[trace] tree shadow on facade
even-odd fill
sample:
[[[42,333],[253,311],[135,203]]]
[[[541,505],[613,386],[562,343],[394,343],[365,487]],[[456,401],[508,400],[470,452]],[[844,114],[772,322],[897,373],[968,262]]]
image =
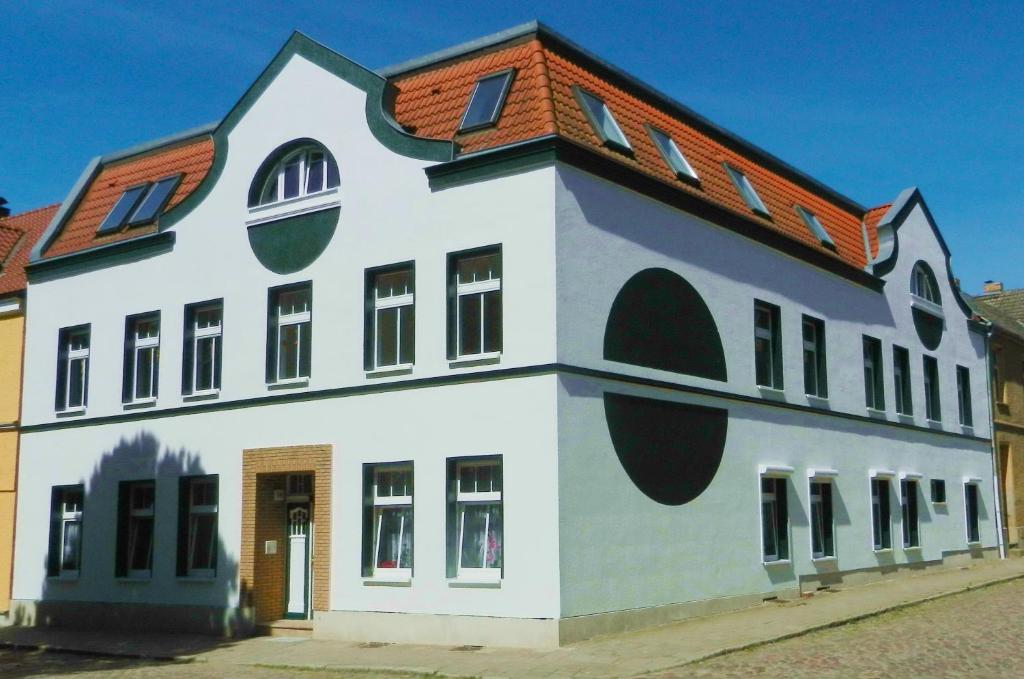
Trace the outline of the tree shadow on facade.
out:
[[[197,651],[224,643],[226,638],[252,634],[251,616],[242,604],[247,596],[238,589],[238,562],[228,553],[220,536],[220,479],[204,470],[197,452],[164,448],[152,433],[143,432],[130,439],[122,438],[96,465],[89,479],[76,486],[54,486],[51,497],[35,498],[32,509],[41,513],[36,525],[44,527],[43,512],[49,513],[49,549],[39,572],[44,584],[38,602],[23,602],[12,611],[12,624],[36,628],[73,628],[85,631],[82,639],[111,630],[128,631],[135,635],[108,635],[103,652],[141,653],[134,645],[159,644],[148,655],[167,657]],[[142,636],[168,633],[190,633],[146,640]],[[74,531],[81,531],[75,559]]]

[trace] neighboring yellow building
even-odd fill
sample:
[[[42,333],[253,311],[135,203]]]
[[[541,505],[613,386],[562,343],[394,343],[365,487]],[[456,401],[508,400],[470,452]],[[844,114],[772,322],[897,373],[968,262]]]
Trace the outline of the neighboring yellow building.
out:
[[[1000,282],[986,282],[983,294],[972,299],[971,304],[975,311],[993,326],[990,347],[994,428],[994,446],[1000,482],[1002,522],[1006,544],[1010,547],[1024,548],[1024,289],[1004,290]]]
[[[25,293],[26,287],[25,265],[32,247],[50,222],[58,206],[53,205],[13,216],[0,216],[0,612],[6,612],[10,602],[16,499],[20,409],[21,402],[23,345],[26,305]]]

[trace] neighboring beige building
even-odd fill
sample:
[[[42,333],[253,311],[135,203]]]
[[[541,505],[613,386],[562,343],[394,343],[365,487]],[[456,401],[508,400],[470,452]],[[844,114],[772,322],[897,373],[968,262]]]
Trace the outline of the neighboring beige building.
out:
[[[58,206],[54,205],[13,216],[0,215],[0,613],[8,610],[10,600],[13,550],[22,376],[26,281],[24,268],[32,247],[52,218]]]
[[[1000,482],[1002,522],[1007,546],[1020,548],[1024,543],[1024,289],[1004,290],[1001,282],[986,282],[983,293],[969,301],[976,312],[992,325],[991,354],[994,430],[994,442]]]

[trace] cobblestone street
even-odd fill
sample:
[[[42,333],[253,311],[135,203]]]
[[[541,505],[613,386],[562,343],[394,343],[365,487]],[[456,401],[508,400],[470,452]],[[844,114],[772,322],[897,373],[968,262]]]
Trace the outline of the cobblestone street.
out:
[[[849,624],[648,675],[660,679],[699,677],[962,677],[1001,677],[1024,676],[1024,578],[931,601]],[[411,672],[398,672],[383,668],[371,671],[321,669],[324,664],[292,668],[247,665],[269,660],[246,653],[257,647],[242,646],[243,655],[214,652],[198,654],[196,662],[182,663],[23,650],[0,649],[0,678],[73,676],[154,679],[275,679],[283,676],[306,679],[336,679],[344,676],[365,679],[397,679],[425,675]],[[583,646],[567,647],[549,656],[542,664],[530,653],[489,649],[477,656],[471,670],[427,661],[428,656],[418,655],[417,669],[440,671],[443,676],[632,676],[635,672],[608,671],[615,667],[635,666],[639,654],[672,651],[656,629],[612,639],[605,643],[618,645],[624,656],[605,665],[603,674],[572,659],[583,651]],[[398,646],[391,667],[413,664]],[[438,649],[433,658],[453,655],[446,649]],[[287,653],[279,657],[285,662],[300,660]],[[722,620],[740,620],[735,614]],[[855,596],[863,593],[849,592],[841,596]]]
[[[1020,580],[950,597],[836,628],[724,656],[656,676],[665,679],[677,677],[884,677],[1003,677],[1024,676],[1024,581]]]

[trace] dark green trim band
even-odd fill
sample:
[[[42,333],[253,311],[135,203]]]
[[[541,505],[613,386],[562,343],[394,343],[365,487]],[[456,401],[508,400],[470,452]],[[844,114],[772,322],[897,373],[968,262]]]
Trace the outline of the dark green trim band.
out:
[[[53,422],[23,426],[20,431],[28,433],[173,417],[185,414],[210,412],[278,404],[341,398],[377,393],[548,375],[570,375],[611,381],[638,386],[644,386],[744,403],[860,422],[987,443],[991,439],[849,413],[845,413],[700,387],[559,363],[536,365],[414,379],[301,392],[273,393],[264,396],[228,401],[205,402],[165,409],[132,412],[109,416]]]
[[[34,282],[44,275],[65,270],[72,267],[89,265],[99,267],[109,264],[110,260],[131,254],[155,253],[168,250],[173,247],[175,240],[175,232],[159,232],[143,236],[107,244],[67,254],[36,261],[27,265],[26,270],[30,281]]]
[[[767,228],[759,222],[708,202],[704,198],[682,191],[676,186],[651,177],[601,153],[557,136],[549,136],[467,156],[425,168],[431,190],[437,191],[477,181],[531,170],[557,162],[563,162],[703,219],[877,292],[882,290],[885,282],[872,274],[852,266],[834,256]]]

